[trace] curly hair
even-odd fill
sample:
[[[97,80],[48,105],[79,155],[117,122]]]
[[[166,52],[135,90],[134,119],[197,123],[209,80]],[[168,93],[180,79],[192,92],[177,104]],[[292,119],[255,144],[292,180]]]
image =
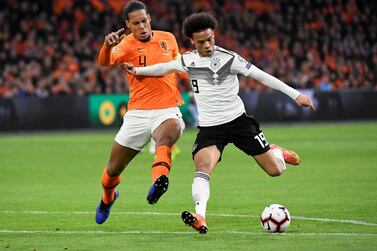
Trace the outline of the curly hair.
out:
[[[183,22],[183,26],[182,31],[184,35],[188,38],[192,38],[193,33],[199,32],[205,30],[209,28],[213,30],[217,27],[218,22],[212,14],[205,12],[199,12],[201,13],[196,13],[192,14],[186,18]]]

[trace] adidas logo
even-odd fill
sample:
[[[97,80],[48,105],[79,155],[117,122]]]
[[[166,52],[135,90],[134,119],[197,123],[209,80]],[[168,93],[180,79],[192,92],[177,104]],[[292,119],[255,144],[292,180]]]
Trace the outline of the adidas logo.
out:
[[[189,65],[191,66],[195,66],[195,63],[193,62]]]

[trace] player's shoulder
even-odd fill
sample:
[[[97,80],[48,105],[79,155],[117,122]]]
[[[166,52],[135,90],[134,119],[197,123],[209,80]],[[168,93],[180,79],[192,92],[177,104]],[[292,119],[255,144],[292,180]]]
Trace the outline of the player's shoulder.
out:
[[[155,36],[159,39],[163,39],[176,40],[175,36],[170,32],[158,30],[153,30],[153,32],[154,36]]]
[[[119,43],[122,44],[128,44],[132,42],[136,41],[132,33],[127,35],[122,39],[123,40]]]
[[[198,57],[198,53],[197,50],[191,50],[184,52],[181,56],[182,60],[187,61],[191,61],[195,60],[196,57]]]
[[[228,56],[233,57],[237,56],[238,54],[230,50],[225,49],[219,46],[215,46],[215,53],[220,54],[220,55],[223,54],[224,56]]]
[[[132,33],[127,35],[126,35],[116,47],[118,47],[124,50],[132,46],[136,41]]]

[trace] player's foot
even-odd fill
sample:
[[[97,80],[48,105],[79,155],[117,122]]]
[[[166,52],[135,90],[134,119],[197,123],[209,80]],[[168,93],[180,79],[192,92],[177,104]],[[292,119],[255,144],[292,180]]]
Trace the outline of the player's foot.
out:
[[[96,222],[97,224],[101,224],[105,222],[108,218],[110,214],[111,209],[115,201],[119,195],[119,191],[115,191],[114,198],[111,204],[106,204],[101,200],[97,208],[96,213]]]
[[[198,214],[193,214],[188,211],[183,211],[181,217],[182,219],[185,224],[192,227],[193,228],[201,234],[204,234],[208,232],[208,228],[204,217]]]
[[[156,204],[160,197],[167,191],[169,183],[168,177],[165,175],[161,175],[161,176],[157,178],[155,182],[152,184],[150,188],[147,196],[147,200],[149,204]]]
[[[282,151],[284,160],[288,164],[295,165],[299,165],[300,163],[300,158],[298,154],[291,150],[286,149],[274,144],[272,144],[270,145],[271,149],[280,149]]]

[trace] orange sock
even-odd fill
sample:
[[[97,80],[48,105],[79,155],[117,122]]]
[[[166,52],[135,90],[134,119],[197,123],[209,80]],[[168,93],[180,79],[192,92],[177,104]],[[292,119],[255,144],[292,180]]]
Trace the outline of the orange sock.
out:
[[[102,178],[103,197],[102,200],[105,204],[110,204],[114,199],[114,192],[116,187],[120,182],[120,176],[110,177],[107,172],[107,166],[104,170]]]
[[[163,145],[161,146],[156,147],[156,153],[154,162],[152,166],[152,182],[154,182],[159,176],[164,175],[168,175],[170,171],[171,165],[171,147]]]

